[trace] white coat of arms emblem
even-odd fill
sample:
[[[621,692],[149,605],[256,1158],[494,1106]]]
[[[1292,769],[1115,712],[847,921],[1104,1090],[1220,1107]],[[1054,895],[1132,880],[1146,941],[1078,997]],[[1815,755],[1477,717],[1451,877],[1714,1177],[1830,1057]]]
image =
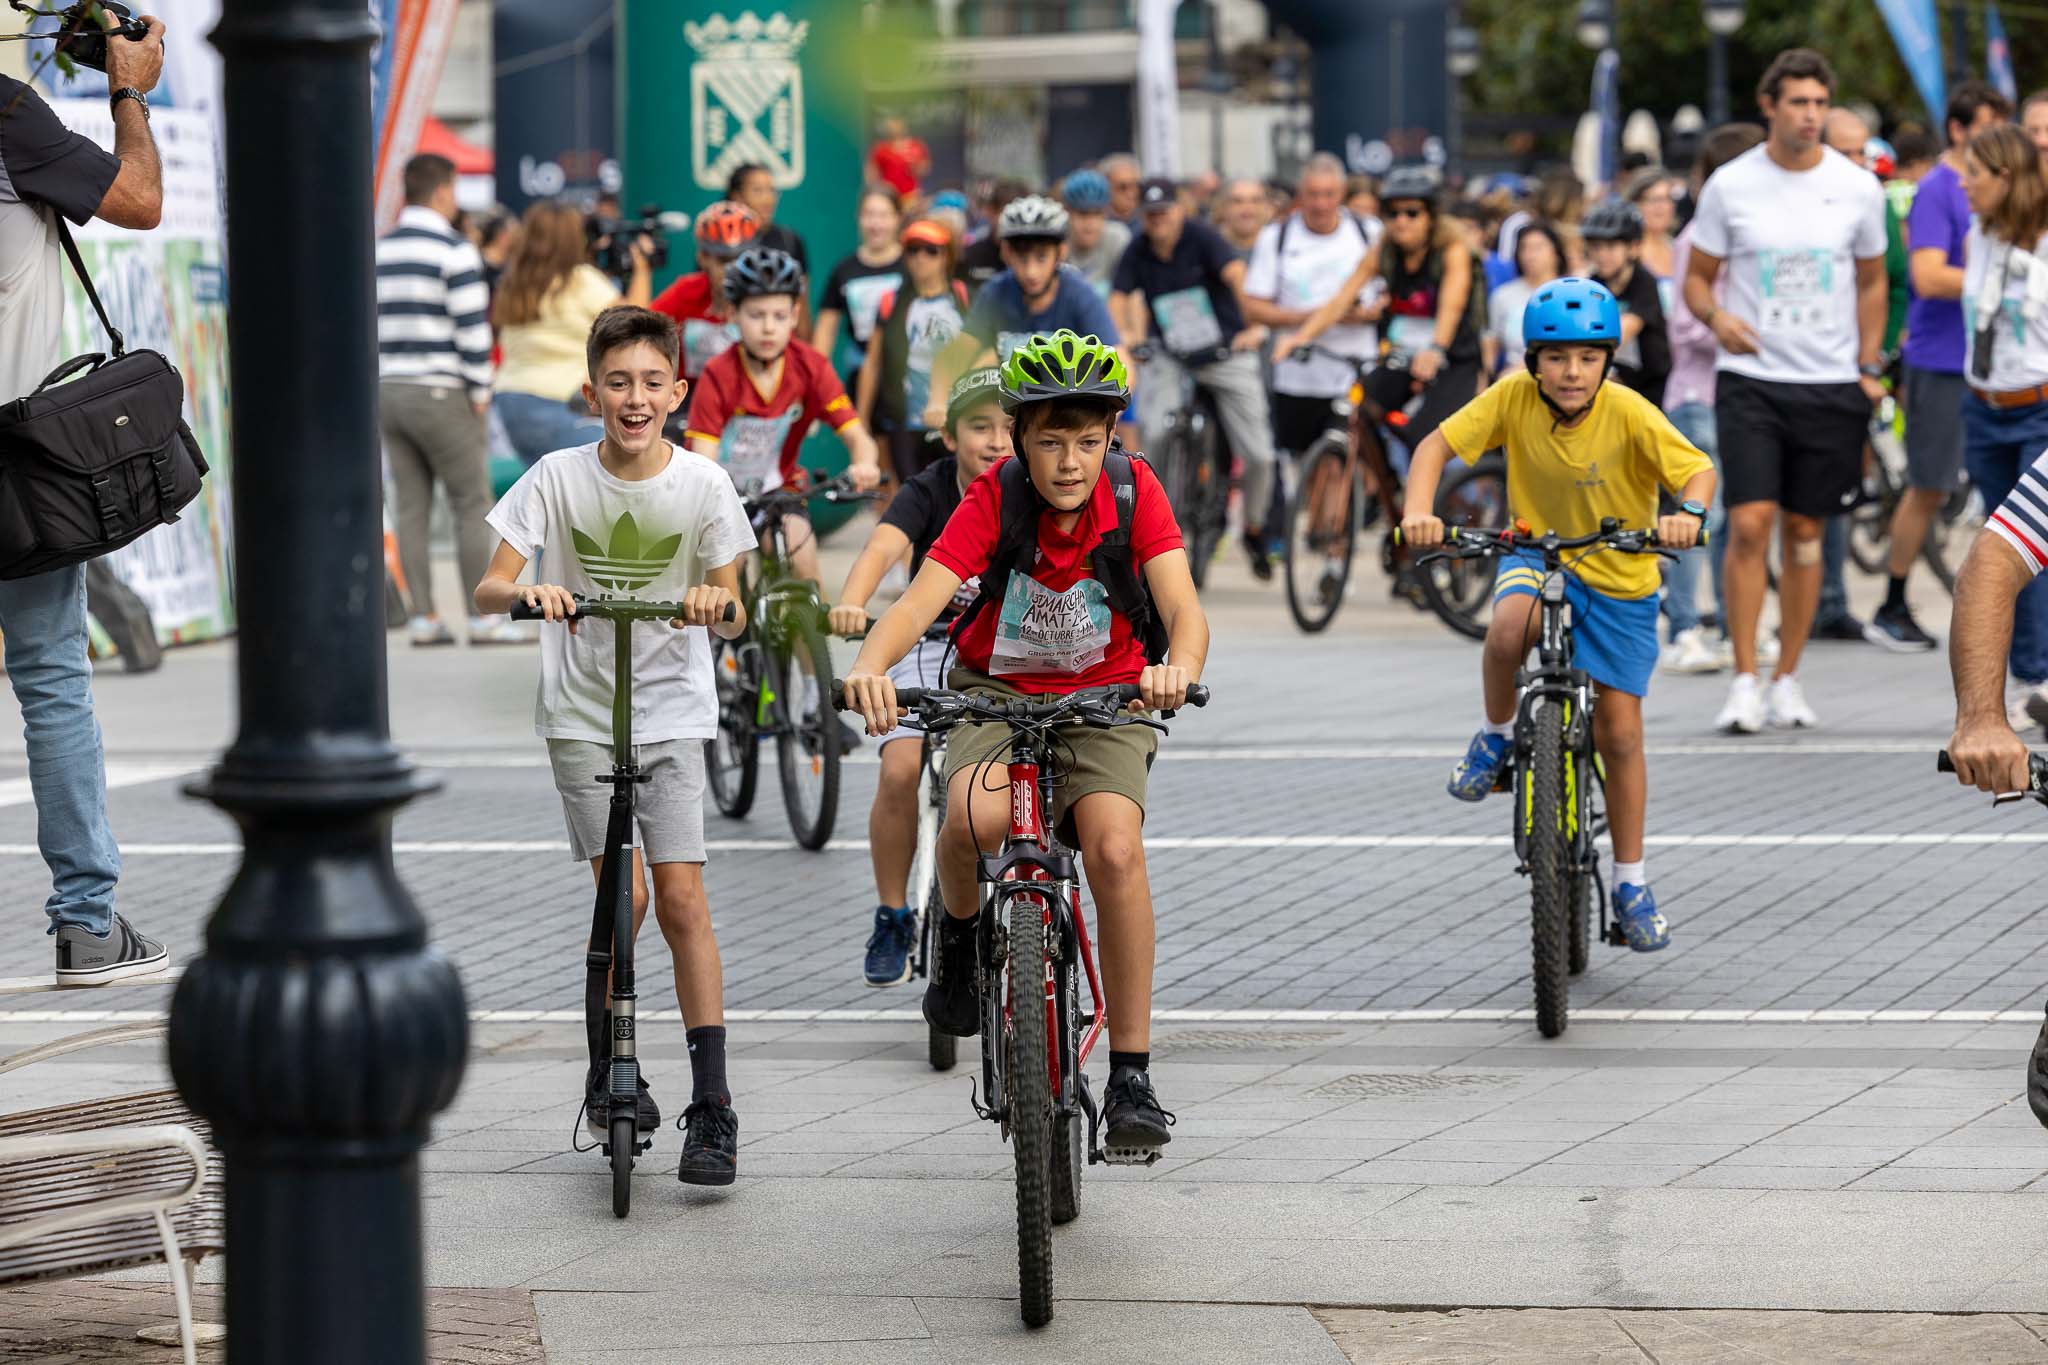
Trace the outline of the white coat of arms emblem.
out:
[[[808,35],[808,22],[794,22],[780,12],[765,20],[748,10],[735,21],[718,14],[702,24],[685,22],[684,37],[699,55],[690,70],[693,172],[696,183],[704,189],[723,190],[732,168],[749,163],[767,166],[778,189],[800,186],[805,176],[803,79],[796,54]]]

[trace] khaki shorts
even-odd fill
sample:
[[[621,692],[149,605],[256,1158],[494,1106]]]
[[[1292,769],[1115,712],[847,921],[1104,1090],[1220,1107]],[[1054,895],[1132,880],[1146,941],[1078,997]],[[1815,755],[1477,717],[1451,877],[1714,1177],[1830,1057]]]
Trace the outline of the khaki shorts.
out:
[[[1076,725],[1060,730],[1062,743],[1056,751],[1062,762],[1051,791],[1051,813],[1054,827],[1071,847],[1074,841],[1067,816],[1079,798],[1102,791],[1123,795],[1144,811],[1150,768],[1156,751],[1158,732],[1144,726],[1120,726],[1105,730]],[[946,777],[949,783],[957,772],[986,765],[986,774],[976,780],[990,789],[1002,789],[1007,780],[1010,729],[994,722],[958,726],[948,734],[946,749]],[[964,667],[955,667],[948,680],[952,690],[1016,697],[1028,695],[1005,683]],[[1033,701],[1053,700],[1058,694],[1028,694]]]

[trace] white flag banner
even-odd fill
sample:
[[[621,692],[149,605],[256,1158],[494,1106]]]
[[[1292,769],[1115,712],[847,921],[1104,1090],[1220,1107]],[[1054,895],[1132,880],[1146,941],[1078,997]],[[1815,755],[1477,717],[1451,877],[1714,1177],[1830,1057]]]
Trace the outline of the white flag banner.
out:
[[[1139,0],[1137,22],[1139,40],[1136,87],[1140,162],[1146,176],[1178,177],[1180,144],[1178,72],[1174,46],[1174,22],[1180,0]]]

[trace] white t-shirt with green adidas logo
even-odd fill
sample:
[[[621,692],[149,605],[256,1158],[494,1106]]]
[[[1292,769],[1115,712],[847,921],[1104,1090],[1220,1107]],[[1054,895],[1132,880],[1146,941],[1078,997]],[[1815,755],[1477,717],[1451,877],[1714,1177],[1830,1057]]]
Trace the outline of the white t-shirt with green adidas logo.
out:
[[[490,527],[530,560],[540,551],[539,581],[559,584],[582,596],[676,601],[708,574],[755,548],[755,539],[732,481],[718,464],[676,446],[664,471],[646,481],[625,482],[603,469],[596,443],[549,453],[527,470],[487,517]],[[634,736],[636,743],[710,738],[716,731],[717,712],[708,630],[649,622],[634,625]],[[573,635],[563,626],[543,626],[535,724],[539,737],[611,743],[615,628],[612,622],[591,620]]]

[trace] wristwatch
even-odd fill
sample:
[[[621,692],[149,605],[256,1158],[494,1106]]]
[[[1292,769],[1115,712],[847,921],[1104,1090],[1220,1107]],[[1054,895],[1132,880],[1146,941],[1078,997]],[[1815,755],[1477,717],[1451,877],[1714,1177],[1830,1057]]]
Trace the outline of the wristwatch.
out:
[[[1873,379],[1882,380],[1886,374],[1886,369],[1882,364],[1874,363],[1859,364],[1859,375]]]
[[[145,92],[137,88],[130,86],[112,90],[109,96],[110,109],[116,106],[124,99],[132,99],[141,109],[146,122],[150,117],[150,108]]]
[[[1680,510],[1694,517],[1703,523],[1708,519],[1708,509],[1696,500],[1686,500],[1680,504]]]

